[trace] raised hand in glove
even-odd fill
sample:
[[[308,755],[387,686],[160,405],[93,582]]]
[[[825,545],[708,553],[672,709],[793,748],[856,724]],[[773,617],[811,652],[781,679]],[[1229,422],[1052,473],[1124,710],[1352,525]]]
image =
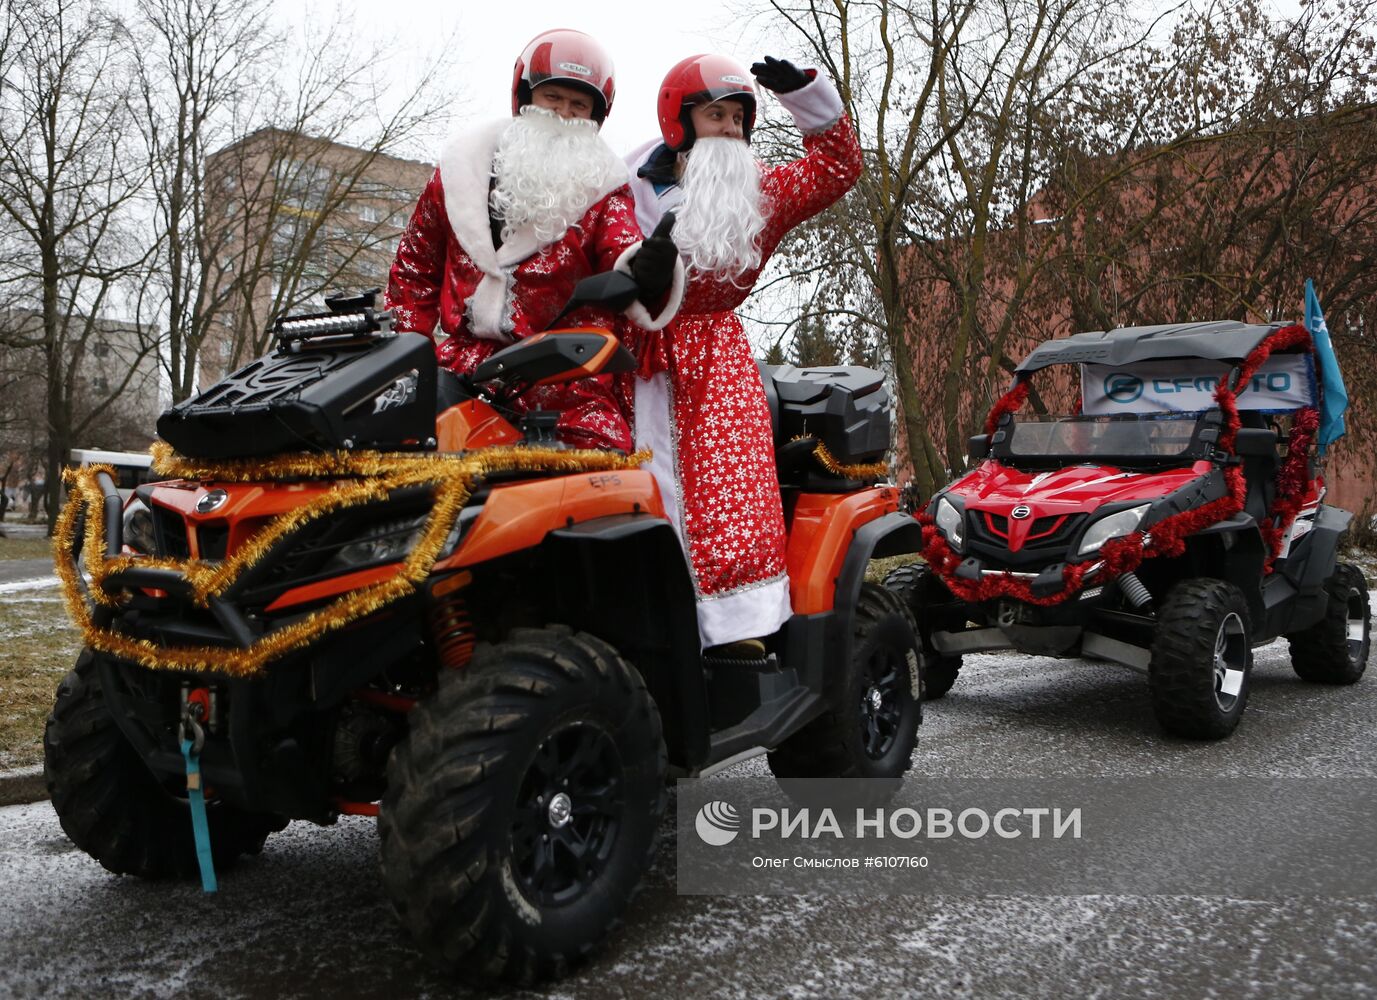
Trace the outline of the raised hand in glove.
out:
[[[670,237],[675,220],[674,212],[667,212],[663,217],[650,237],[645,239],[629,263],[631,274],[640,289],[639,299],[647,304],[658,302],[671,287],[679,254],[677,246]]]
[[[800,69],[787,60],[777,59],[766,55],[762,61],[752,64],[751,71],[761,86],[776,93],[789,93],[800,89],[811,82],[812,78],[808,72]]]

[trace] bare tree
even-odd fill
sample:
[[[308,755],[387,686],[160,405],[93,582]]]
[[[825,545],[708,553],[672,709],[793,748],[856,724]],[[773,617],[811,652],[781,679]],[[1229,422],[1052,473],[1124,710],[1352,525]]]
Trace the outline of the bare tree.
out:
[[[800,229],[778,254],[786,274],[776,280],[792,280],[802,275],[818,288],[809,312],[824,315],[830,329],[851,342],[879,339],[888,356],[904,423],[901,439],[925,483],[933,481],[940,463],[924,418],[915,376],[918,365],[913,352],[915,317],[909,314],[904,293],[904,237],[917,187],[949,137],[934,114],[939,84],[951,54],[976,9],[975,0],[928,4],[890,0],[771,0],[771,11],[789,25],[822,71],[836,81],[849,117],[857,125],[868,166],[850,196]],[[756,140],[768,157],[779,126],[766,120]],[[960,129],[965,121],[958,116],[946,128]]]
[[[102,312],[113,289],[145,260],[148,253],[129,238],[128,210],[147,173],[143,159],[129,154],[127,102],[119,84],[132,76],[125,62],[130,46],[121,23],[87,0],[4,0],[2,37],[5,47],[0,93],[0,235],[6,240],[0,265],[0,288],[29,307],[35,322],[6,324],[9,346],[37,350],[43,358],[46,492],[50,528],[57,511],[61,469],[78,436],[108,412],[135,375],[136,365],[102,374],[103,384],[87,378],[87,349],[101,338]],[[138,357],[153,348],[136,328]]]
[[[155,168],[156,242],[162,250],[153,287],[159,294],[141,304],[143,312],[168,318],[166,362],[174,400],[186,398],[195,390],[198,362],[218,373],[265,351],[270,318],[331,288],[378,282],[401,222],[397,212],[417,196],[410,184],[391,190],[380,161],[418,141],[453,102],[453,90],[429,81],[404,93],[388,92],[380,72],[390,54],[347,20],[332,19],[311,28],[320,33],[293,55],[282,36],[268,29],[269,3],[219,0],[139,0],[154,54],[143,62],[145,132]]]
[[[282,58],[282,38],[267,27],[268,3],[257,0],[139,0],[139,121],[151,169],[152,243],[158,248],[141,288],[137,311],[166,321],[166,338],[161,357],[176,399],[187,397],[192,387],[197,358],[216,314],[236,292],[223,264],[231,236],[225,227],[213,225],[207,204],[207,159],[213,148],[228,141],[263,87],[271,85],[271,66]]]
[[[1042,199],[1051,211],[1071,219],[1059,257],[1028,317],[1069,309],[1069,323],[1079,329],[1218,318],[1263,322],[1300,316],[1305,278],[1315,279],[1354,402],[1347,437],[1331,455],[1331,489],[1342,483],[1341,501],[1357,505],[1372,494],[1377,425],[1369,416],[1377,405],[1372,367],[1377,269],[1377,25],[1368,6],[1321,2],[1308,7],[1293,21],[1273,20],[1253,4],[1243,4],[1232,21],[1197,15],[1184,19],[1171,41],[1174,52],[1192,54],[1189,77],[1199,98],[1175,104],[1199,103],[1203,115],[1227,113],[1225,127],[1202,132],[1189,142],[1173,142],[1171,132],[1191,122],[1160,120],[1139,145],[1109,154],[1073,152]],[[1106,81],[1121,102],[1150,75]]]

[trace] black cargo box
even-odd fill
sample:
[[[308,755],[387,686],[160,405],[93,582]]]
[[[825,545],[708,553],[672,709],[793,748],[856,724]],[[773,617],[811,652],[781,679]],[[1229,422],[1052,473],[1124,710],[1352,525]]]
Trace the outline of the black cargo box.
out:
[[[157,422],[158,434],[184,456],[211,459],[260,457],[285,452],[334,451],[344,449],[412,450],[434,448],[437,365],[432,342],[422,335],[403,332],[333,343],[286,343],[268,356],[252,362],[196,396],[166,410]]]
[[[837,462],[847,465],[868,464],[882,460],[890,444],[890,401],[880,371],[854,366],[799,368],[789,365],[771,366],[761,364],[761,377],[770,407],[781,483],[812,489],[841,488],[842,482],[829,482],[812,458],[814,442],[822,442]],[[792,444],[798,437],[806,440]]]

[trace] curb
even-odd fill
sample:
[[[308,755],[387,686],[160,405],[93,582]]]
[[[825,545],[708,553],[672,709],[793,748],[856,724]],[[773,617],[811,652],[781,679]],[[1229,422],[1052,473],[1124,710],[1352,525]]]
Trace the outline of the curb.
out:
[[[44,801],[48,798],[42,765],[35,765],[30,767],[0,771],[0,807]]]

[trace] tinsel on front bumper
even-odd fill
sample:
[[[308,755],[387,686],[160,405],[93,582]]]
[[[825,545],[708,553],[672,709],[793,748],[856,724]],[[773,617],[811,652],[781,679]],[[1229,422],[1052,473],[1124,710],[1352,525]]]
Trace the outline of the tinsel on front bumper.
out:
[[[218,564],[124,555],[103,558],[103,520],[98,514],[105,499],[95,477],[109,467],[93,466],[67,471],[65,478],[71,493],[55,527],[55,566],[69,613],[90,648],[154,669],[206,671],[241,677],[256,676],[268,662],[309,645],[325,634],[345,626],[414,591],[429,574],[475,482],[491,472],[519,470],[570,473],[635,468],[650,457],[647,452],[625,456],[609,452],[527,448],[488,449],[474,454],[418,456],[372,452],[290,456],[254,462],[196,463],[177,455],[161,442],[153,447],[155,472],[171,477],[226,482],[351,477],[321,497],[274,519],[231,556]],[[117,597],[106,592],[103,585],[113,573],[136,566],[179,570],[191,586],[193,601],[200,606],[226,591],[244,571],[260,562],[274,545],[308,522],[341,509],[385,498],[397,488],[426,485],[434,487],[434,504],[418,542],[393,577],[348,593],[303,619],[266,634],[248,648],[165,646],[95,625],[89,600],[118,607]],[[84,592],[74,554],[75,537],[82,512],[86,512],[82,550],[90,587]]]

